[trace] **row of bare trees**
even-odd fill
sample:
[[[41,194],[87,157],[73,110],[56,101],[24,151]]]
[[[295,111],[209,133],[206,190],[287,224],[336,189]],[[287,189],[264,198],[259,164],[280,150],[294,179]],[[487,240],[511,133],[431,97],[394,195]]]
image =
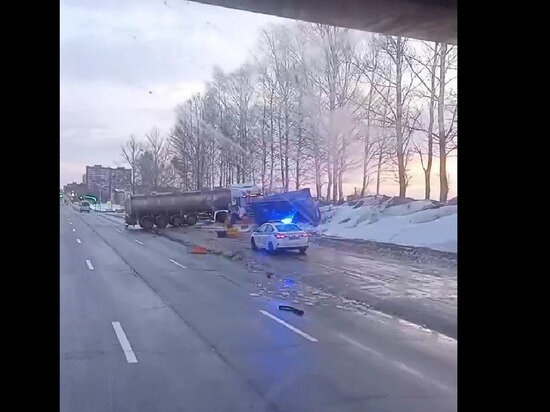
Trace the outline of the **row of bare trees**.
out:
[[[229,74],[216,67],[203,93],[195,95],[177,107],[175,125],[163,139],[156,128],[146,135],[146,145],[140,145],[134,136],[124,145],[122,155],[133,171],[134,188],[155,188],[170,185],[186,190],[248,182],[259,185],[267,192],[298,189],[310,185],[319,197],[335,201],[344,199],[344,184],[351,174],[362,176],[361,194],[365,195],[371,186],[379,194],[383,180],[391,178],[399,183],[399,195],[404,197],[411,178],[410,164],[417,157],[424,171],[426,198],[430,198],[433,159],[439,157],[440,201],[447,201],[448,189],[446,159],[457,148],[456,61],[456,47],[447,44],[418,42],[399,37],[373,35],[325,25],[296,22],[292,24],[271,26],[262,32],[256,49],[245,64]]]
[[[132,171],[132,193],[149,193],[171,185],[174,180],[174,173],[169,163],[172,156],[165,139],[161,136],[160,131],[154,126],[150,132],[145,135],[145,142],[138,141],[135,135],[131,135],[128,141],[121,148],[121,154],[124,160],[129,164]]]

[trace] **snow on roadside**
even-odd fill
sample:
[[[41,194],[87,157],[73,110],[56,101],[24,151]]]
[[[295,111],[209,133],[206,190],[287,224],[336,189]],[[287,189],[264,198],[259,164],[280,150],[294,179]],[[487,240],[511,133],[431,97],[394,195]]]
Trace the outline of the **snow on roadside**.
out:
[[[321,223],[315,230],[318,234],[350,239],[368,240],[409,246],[426,247],[442,251],[457,252],[457,206],[443,204],[429,200],[417,200],[406,198],[391,198],[384,196],[369,196],[357,202],[347,203],[337,206],[327,206],[321,207]]]
[[[112,208],[112,211],[114,211],[118,209],[124,209],[124,207],[120,205],[114,204],[109,205],[106,203],[102,203],[101,206],[101,210],[99,204],[94,204],[90,202],[90,208],[93,210],[110,211]]]

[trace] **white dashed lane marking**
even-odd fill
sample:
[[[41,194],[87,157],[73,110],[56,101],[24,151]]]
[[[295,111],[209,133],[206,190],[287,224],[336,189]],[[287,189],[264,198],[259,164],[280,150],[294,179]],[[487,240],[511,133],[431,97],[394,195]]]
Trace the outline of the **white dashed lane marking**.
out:
[[[317,342],[317,339],[316,339],[308,334],[289,324],[283,320],[273,315],[266,311],[262,310],[260,310],[261,313],[266,316],[272,319],[293,331],[294,332],[313,342]]]
[[[170,261],[176,265],[181,267],[185,269],[186,269],[186,266],[183,265],[176,261],[172,259],[169,259]]]
[[[118,340],[124,352],[126,359],[128,363],[137,363],[138,361],[124,332],[121,326],[120,322],[116,321],[111,323],[115,331]]]

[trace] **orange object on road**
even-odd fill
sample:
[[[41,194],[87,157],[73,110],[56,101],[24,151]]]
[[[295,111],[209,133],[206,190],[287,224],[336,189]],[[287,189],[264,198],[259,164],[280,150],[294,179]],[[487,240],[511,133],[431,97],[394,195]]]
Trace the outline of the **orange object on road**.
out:
[[[239,232],[238,228],[234,227],[232,227],[227,229],[227,237],[232,238],[237,238],[239,233]]]
[[[203,247],[199,246],[193,246],[190,252],[190,253],[197,254],[205,254],[207,253],[207,249]]]

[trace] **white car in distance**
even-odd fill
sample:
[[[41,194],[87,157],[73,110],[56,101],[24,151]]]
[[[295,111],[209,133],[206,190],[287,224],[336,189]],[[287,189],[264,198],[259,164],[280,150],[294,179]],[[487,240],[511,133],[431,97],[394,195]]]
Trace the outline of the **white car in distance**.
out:
[[[308,234],[297,225],[292,223],[285,223],[278,221],[265,223],[258,228],[252,231],[250,240],[252,249],[256,250],[261,249],[266,249],[269,253],[273,253],[277,250],[284,249],[295,249],[304,254],[308,247]]]
[[[80,203],[79,210],[81,213],[84,212],[90,213],[90,205],[88,201],[81,201]]]

